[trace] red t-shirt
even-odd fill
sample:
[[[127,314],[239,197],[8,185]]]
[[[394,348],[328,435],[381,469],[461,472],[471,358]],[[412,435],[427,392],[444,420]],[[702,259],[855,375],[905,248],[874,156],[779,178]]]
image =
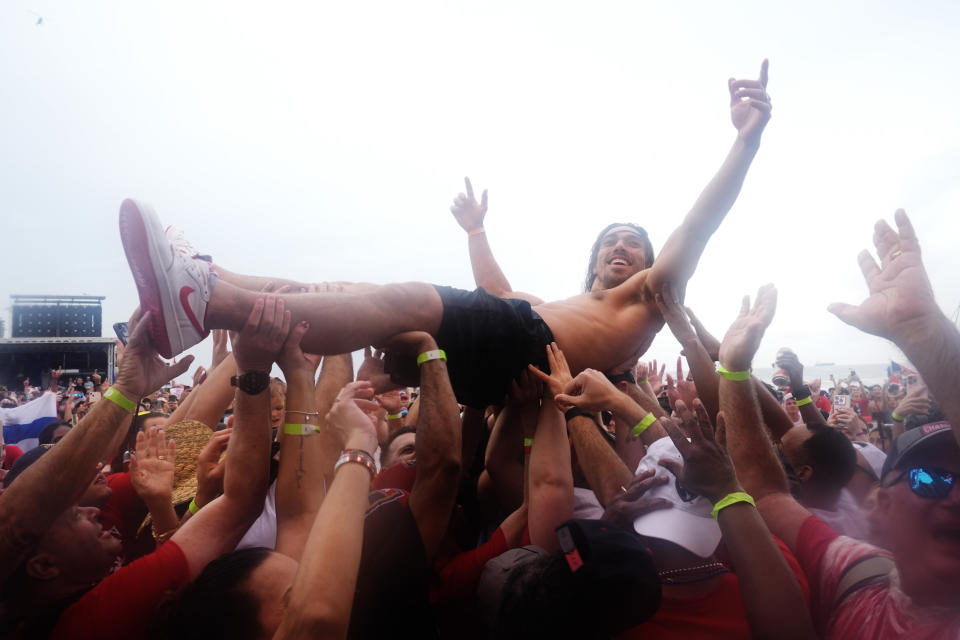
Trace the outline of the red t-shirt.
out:
[[[829,399],[822,395],[818,395],[815,401],[815,406],[819,409],[828,413],[832,412],[831,411],[831,404]]]
[[[117,528],[123,543],[124,564],[127,564],[154,551],[156,547],[149,525],[139,530],[148,512],[132,485],[129,472],[107,475],[107,482],[112,491],[111,497],[101,509],[100,520],[105,529]]]
[[[2,464],[2,469],[6,470],[10,470],[15,462],[24,452],[16,445],[4,445],[4,452]]]
[[[179,589],[190,580],[188,561],[180,548],[174,541],[168,541],[152,553],[120,569],[107,577],[75,603],[62,613],[50,637],[56,639],[128,640],[146,637],[146,624],[150,615],[165,593]]]
[[[478,582],[487,561],[505,552],[510,548],[502,529],[498,527],[489,540],[477,548],[463,552],[453,557],[439,572],[439,583],[431,586],[431,604],[438,604],[460,599],[470,598],[475,595]]]
[[[888,551],[845,536],[841,536],[820,519],[812,515],[804,521],[798,534],[797,557],[810,582],[813,603],[814,621],[823,636],[835,638],[909,638],[913,640],[960,637],[960,604],[956,607],[919,607],[900,588],[898,575],[895,568],[887,579],[854,591],[836,607],[834,603],[837,585],[848,568],[870,556],[893,557]]]
[[[659,609],[650,620],[617,636],[618,639],[675,638],[679,640],[714,640],[718,638],[749,638],[751,635],[736,573],[730,572],[722,575],[720,581],[714,590],[696,598],[663,598]],[[778,539],[774,538],[780,550],[798,581],[805,598],[809,602],[810,596],[807,581],[799,564],[786,546]]]

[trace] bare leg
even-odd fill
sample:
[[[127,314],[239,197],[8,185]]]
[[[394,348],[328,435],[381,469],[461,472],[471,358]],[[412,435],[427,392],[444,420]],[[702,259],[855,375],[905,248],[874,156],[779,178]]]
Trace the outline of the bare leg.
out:
[[[212,265],[212,270],[216,272],[221,281],[225,281],[242,289],[260,292],[269,284],[273,285],[275,290],[289,285],[296,292],[301,289],[308,289],[313,286],[332,292],[355,293],[372,293],[382,286],[368,283],[346,282],[338,281],[318,284],[305,283],[283,278],[255,276],[235,273],[228,270],[219,265]]]
[[[423,283],[405,283],[380,286],[361,294],[325,293],[285,294],[277,296],[291,312],[293,324],[305,319],[311,326],[300,344],[305,352],[319,354],[338,354],[350,352],[366,346],[381,344],[392,336],[409,331],[424,331],[436,336],[442,319],[443,307],[441,299],[434,286]],[[221,279],[213,289],[206,311],[204,322],[206,329],[220,328],[238,330],[243,327],[255,301],[265,294],[243,289]]]
[[[239,288],[254,291],[261,291],[268,283],[274,283],[278,288],[288,284],[296,289],[309,286],[307,284],[287,279],[254,276],[239,274],[229,271],[218,264],[211,267],[217,274],[221,282],[227,282]]]

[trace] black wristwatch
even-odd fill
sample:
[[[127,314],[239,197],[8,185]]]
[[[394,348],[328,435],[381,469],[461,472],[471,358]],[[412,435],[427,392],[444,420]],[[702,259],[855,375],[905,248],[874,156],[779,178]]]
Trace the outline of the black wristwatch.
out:
[[[568,421],[575,417],[584,417],[596,421],[596,412],[592,412],[582,408],[577,407],[573,407],[565,412],[565,420]]]
[[[256,395],[262,392],[268,388],[271,380],[269,372],[259,371],[248,371],[242,374],[230,377],[230,384],[247,394],[252,395]]]

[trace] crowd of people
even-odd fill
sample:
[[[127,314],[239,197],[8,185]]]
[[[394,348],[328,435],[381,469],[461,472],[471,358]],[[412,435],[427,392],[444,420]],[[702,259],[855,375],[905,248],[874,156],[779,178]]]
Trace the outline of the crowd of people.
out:
[[[120,232],[140,299],[115,379],[65,380],[55,370],[49,388],[4,393],[3,403],[12,407],[58,393],[59,416],[26,453],[6,446],[0,512],[1,635],[19,638],[373,638],[743,638],[958,638],[960,628],[960,394],[960,333],[937,307],[907,214],[875,226],[876,259],[865,251],[858,259],[870,293],[860,305],[836,304],[829,309],[846,324],[894,342],[918,369],[913,377],[869,387],[854,375],[827,383],[805,377],[800,354],[781,348],[773,380],[757,379],[751,368],[777,306],[774,286],[763,286],[717,339],[685,304],[685,290],[705,246],[737,198],[771,113],[765,61],[759,79],[729,81],[735,141],[720,170],[657,254],[638,225],[613,223],[601,231],[590,254],[583,294],[553,303],[513,290],[494,258],[484,230],[486,192],[477,200],[468,179],[451,211],[465,230],[477,288],[472,292],[421,283],[386,285],[301,282],[235,273],[194,249],[179,230],[163,227],[150,207],[128,200],[120,208]],[[675,374],[642,357],[664,324],[684,349]],[[211,335],[212,357],[187,386],[172,384],[193,365],[193,356],[165,362]],[[363,349],[357,371],[350,353]]]

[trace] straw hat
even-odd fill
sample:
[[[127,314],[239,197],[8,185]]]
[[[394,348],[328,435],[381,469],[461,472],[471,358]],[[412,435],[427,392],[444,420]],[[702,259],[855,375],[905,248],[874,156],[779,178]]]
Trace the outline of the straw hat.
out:
[[[213,435],[213,431],[201,422],[194,420],[184,420],[164,427],[165,434],[169,437],[174,439],[176,444],[176,454],[172,498],[172,503],[175,508],[186,504],[196,495],[198,483],[197,478],[198,458],[200,453]],[[148,513],[140,527],[141,530],[150,525],[151,519]]]
[[[201,422],[194,420],[185,420],[164,427],[164,432],[176,441],[176,455],[172,501],[175,506],[185,502],[189,502],[195,495],[197,490],[197,476],[198,458],[200,453],[213,435],[213,431]]]

